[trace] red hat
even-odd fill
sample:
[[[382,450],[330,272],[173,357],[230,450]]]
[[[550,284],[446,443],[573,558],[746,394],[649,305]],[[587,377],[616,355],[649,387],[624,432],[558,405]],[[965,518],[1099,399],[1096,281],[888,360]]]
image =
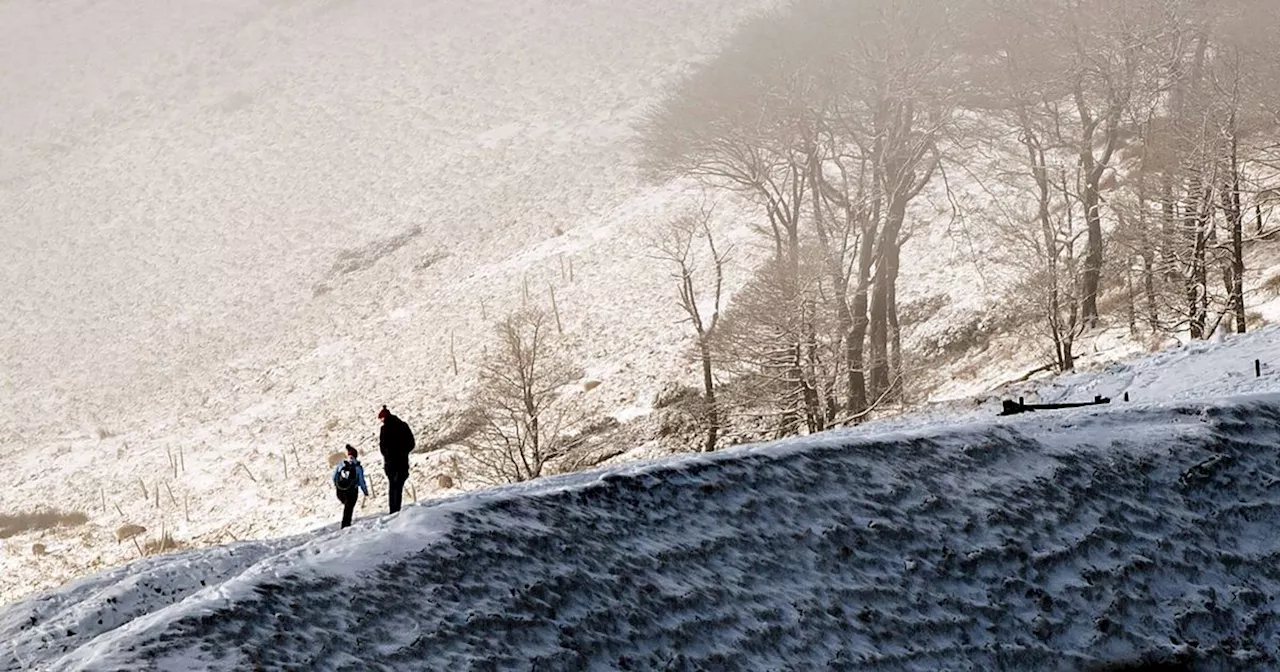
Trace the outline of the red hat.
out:
[[[353,457],[358,457],[358,450],[350,444],[348,444],[345,446],[347,454]]]
[[[377,416],[379,420],[387,417],[390,413],[385,405],[383,405]]]

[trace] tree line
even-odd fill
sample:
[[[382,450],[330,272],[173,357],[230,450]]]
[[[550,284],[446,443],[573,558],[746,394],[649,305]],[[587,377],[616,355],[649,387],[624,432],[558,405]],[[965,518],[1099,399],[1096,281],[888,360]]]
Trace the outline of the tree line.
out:
[[[1206,338],[1222,326],[1241,333],[1249,326],[1244,285],[1246,242],[1270,236],[1264,215],[1277,200],[1277,128],[1280,124],[1280,55],[1270,42],[1280,31],[1280,3],[1264,0],[798,0],[744,23],[713,58],[700,64],[648,112],[639,129],[642,167],[651,180],[692,180],[708,194],[747,204],[752,229],[770,252],[726,307],[723,275],[733,249],[714,235],[711,208],[694,208],[654,233],[654,254],[674,273],[676,299],[690,323],[702,383],[694,404],[702,450],[714,450],[730,426],[750,420],[768,437],[810,433],[858,421],[876,409],[902,400],[910,387],[898,290],[903,246],[931,214],[918,207],[922,193],[950,192],[958,182],[977,185],[988,202],[979,215],[955,205],[958,220],[991,243],[982,256],[1016,281],[1012,291],[1055,370],[1072,370],[1080,336],[1105,323],[1140,333]],[[499,326],[502,357],[485,365],[476,446],[497,452],[507,480],[524,480],[569,449],[558,393],[574,369],[561,356],[542,358],[537,343],[551,343],[546,314],[525,310]]]
[[[1072,370],[1077,339],[1112,311],[1133,330],[1207,338],[1220,323],[1245,331],[1244,242],[1263,235],[1263,211],[1275,197],[1272,183],[1280,108],[1280,63],[1269,40],[1280,33],[1280,7],[1264,0],[990,0],[800,0],[745,24],[716,58],[700,66],[649,113],[642,132],[644,165],[654,179],[693,179],[710,191],[732,194],[756,207],[754,226],[773,252],[719,321],[707,325],[697,311],[685,256],[665,251],[681,279],[679,299],[693,323],[705,364],[733,382],[716,397],[711,375],[706,375],[707,425],[722,425],[732,393],[774,414],[777,435],[813,432],[856,421],[881,404],[901,399],[907,382],[897,290],[903,245],[921,222],[911,207],[927,189],[948,190],[958,174],[980,186],[997,207],[962,222],[995,241],[987,260],[1015,273],[1018,288],[1056,370]],[[715,248],[709,229],[695,227],[704,244]],[[689,221],[677,221],[672,231],[688,238]],[[715,445],[715,429],[708,429],[706,447]]]

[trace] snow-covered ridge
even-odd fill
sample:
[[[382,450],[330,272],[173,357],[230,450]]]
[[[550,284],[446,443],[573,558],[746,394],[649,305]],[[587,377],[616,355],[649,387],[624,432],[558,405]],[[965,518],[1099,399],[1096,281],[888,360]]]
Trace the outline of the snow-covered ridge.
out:
[[[1150,654],[1187,656],[1241,670],[1280,663],[1276,518],[1280,503],[1280,394],[1215,401],[1117,405],[1025,417],[959,421],[900,431],[851,431],[579,474],[411,506],[397,516],[366,519],[350,529],[148,559],[13,605],[0,613],[0,660],[13,660],[6,669],[329,669],[817,669],[1075,669],[1086,663]]]

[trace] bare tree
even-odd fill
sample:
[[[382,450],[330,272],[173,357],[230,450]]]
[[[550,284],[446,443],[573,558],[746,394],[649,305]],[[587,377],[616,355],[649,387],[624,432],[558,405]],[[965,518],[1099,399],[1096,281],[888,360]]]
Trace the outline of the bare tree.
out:
[[[732,246],[717,246],[710,224],[712,213],[710,208],[703,206],[697,212],[683,215],[672,221],[655,245],[658,258],[674,265],[678,288],[678,302],[695,332],[703,382],[704,406],[702,419],[707,431],[703,451],[710,452],[715,450],[721,425],[713,366],[713,340],[717,333],[722,310],[724,272]],[[710,271],[703,274],[696,260],[695,243],[699,239],[705,244],[710,256]],[[711,285],[709,306],[705,301],[704,288],[700,288],[700,282]]]
[[[869,338],[868,387],[869,396],[898,396],[897,382],[902,376],[901,329],[898,318],[897,289],[902,244],[910,233],[908,207],[935,178],[940,159],[938,143],[952,123],[958,83],[952,34],[963,13],[962,7],[944,7],[922,0],[858,3],[815,1],[798,5],[796,11],[808,25],[808,39],[828,44],[820,59],[829,72],[818,80],[836,88],[824,105],[824,125],[833,135],[831,162],[841,166],[840,174],[849,176],[853,165],[866,166],[868,183],[853,182],[856,192],[843,201],[853,208],[845,214],[862,223],[859,259],[852,310],[855,322],[851,338],[861,342],[865,310],[865,337]],[[838,160],[853,153],[854,163]]]
[[[568,434],[581,422],[581,416],[570,400],[565,398],[566,387],[580,376],[580,372],[568,358],[546,313],[538,309],[527,308],[508,316],[496,325],[496,343],[480,368],[478,388],[475,399],[479,421],[477,430],[464,442],[471,457],[479,467],[478,473],[482,479],[494,482],[521,482],[542,476],[550,461],[566,458],[573,444]]]
[[[903,368],[896,293],[902,243],[909,234],[908,207],[937,174],[939,133],[950,123],[956,81],[951,71],[946,34],[959,12],[922,0],[857,3],[803,0],[748,24],[717,58],[697,72],[651,114],[645,129],[647,165],[661,176],[694,176],[713,188],[729,188],[747,195],[760,205],[768,222],[757,229],[770,238],[776,257],[765,277],[779,286],[760,292],[772,301],[771,318],[784,309],[787,328],[772,331],[781,340],[772,347],[780,380],[795,385],[784,396],[803,400],[802,415],[811,430],[826,428],[838,414],[859,418],[868,409],[868,397],[894,393]],[[803,250],[816,241],[826,278],[816,283],[802,278]],[[825,332],[813,320],[829,313],[837,318]],[[820,371],[835,371],[844,383],[816,379]],[[870,364],[863,362],[869,337]]]
[[[1138,125],[1144,158],[1135,181],[1139,204],[1145,202],[1149,182],[1155,183],[1161,224],[1151,237],[1159,240],[1158,262],[1149,261],[1155,255],[1145,254],[1143,265],[1157,270],[1146,278],[1148,299],[1154,306],[1151,321],[1170,333],[1184,329],[1191,338],[1208,338],[1224,319],[1238,332],[1247,328],[1244,286],[1247,205],[1245,201],[1251,163],[1257,168],[1258,146],[1252,140],[1274,131],[1277,123],[1267,110],[1269,101],[1274,107],[1274,88],[1252,84],[1269,80],[1266,72],[1274,72],[1268,48],[1258,46],[1278,25],[1275,4],[1246,0],[1219,0],[1194,4],[1170,21],[1173,48],[1162,78],[1168,81],[1168,95],[1151,103],[1147,123]],[[1223,291],[1217,293],[1212,277],[1220,271]],[[1145,218],[1147,208],[1140,207],[1130,218]],[[1259,198],[1254,196],[1254,220],[1261,211]],[[1251,188],[1260,195],[1261,185]]]
[[[798,303],[780,279],[791,272],[784,261],[773,258],[766,261],[735,295],[733,309],[721,320],[714,342],[720,365],[733,380],[730,389],[736,406],[750,413],[762,413],[774,417],[774,435],[778,437],[827,429],[834,421],[836,408],[831,394],[838,369],[839,353],[829,336],[837,323],[829,309],[830,301],[823,300],[826,291],[821,253],[814,245],[807,245],[801,249],[798,277],[802,294],[815,299]]]
[[[1245,195],[1248,191],[1250,166],[1256,172],[1268,169],[1265,162],[1266,147],[1274,143],[1275,132],[1280,126],[1280,87],[1275,83],[1280,75],[1280,61],[1270,43],[1280,22],[1280,6],[1263,0],[1221,0],[1222,8],[1213,16],[1215,47],[1208,71],[1213,97],[1217,100],[1221,154],[1220,204],[1229,236],[1224,256],[1223,278],[1227,297],[1224,313],[1231,318],[1235,332],[1244,333],[1247,328],[1244,288],[1246,221]],[[1260,230],[1261,199],[1255,196],[1253,207],[1257,224]],[[1253,187],[1255,193],[1263,190],[1259,187]]]
[[[1103,180],[1123,142],[1124,132],[1122,122],[1126,112],[1135,100],[1167,86],[1156,74],[1181,47],[1177,39],[1181,35],[1167,18],[1172,7],[1163,0],[1136,0],[1124,3],[1112,3],[1105,0],[1069,0],[1053,18],[1046,39],[1068,55],[1066,75],[1075,109],[1076,135],[1073,149],[1078,156],[1081,173],[1080,196],[1087,227],[1087,251],[1083,272],[1083,317],[1090,326],[1096,325],[1099,315],[1098,304],[1104,260],[1104,249],[1102,220]]]
[[[660,178],[691,177],[712,188],[729,190],[746,197],[760,208],[764,217],[754,228],[769,240],[774,255],[768,280],[778,284],[768,292],[775,300],[771,310],[786,313],[788,321],[803,320],[812,298],[803,292],[799,278],[804,234],[802,224],[811,163],[809,159],[806,98],[811,82],[801,68],[804,49],[789,30],[779,39],[777,20],[793,26],[783,11],[746,24],[718,57],[700,69],[650,112],[644,128],[646,168]],[[794,387],[787,394],[804,400],[807,406],[800,415],[825,428],[803,357],[791,355],[805,349],[804,341],[811,328],[776,332],[775,337],[796,339],[775,344],[776,360],[769,366],[783,366],[787,372],[780,378]],[[798,418],[783,425],[800,427]]]
[[[988,150],[992,166],[1021,165],[1018,169],[999,169],[988,178],[1013,192],[1003,200],[992,223],[1004,245],[999,261],[1018,270],[1015,293],[1032,299],[1040,328],[1050,345],[1054,364],[1058,371],[1072,370],[1075,363],[1074,344],[1088,323],[1084,318],[1088,267],[1097,260],[1093,243],[1083,244],[1093,225],[1088,223],[1090,182],[1096,170],[1081,163],[1072,141],[1064,136],[1079,108],[1079,79],[1071,79],[1065,66],[1066,55],[1044,48],[1042,4],[1031,0],[986,0],[963,43],[970,61],[968,72],[972,87],[966,97],[966,105],[983,116],[965,127]]]

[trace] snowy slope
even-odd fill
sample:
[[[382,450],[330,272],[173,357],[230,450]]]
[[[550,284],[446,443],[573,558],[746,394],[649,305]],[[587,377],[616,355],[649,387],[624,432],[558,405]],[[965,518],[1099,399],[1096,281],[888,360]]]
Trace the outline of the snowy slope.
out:
[[[1249,391],[1271,389],[1280,370],[1280,352],[1275,348],[1276,336],[1274,327],[1229,338],[1230,347],[1222,347],[1222,343],[1199,341],[1161,351],[1149,356],[1108,365],[1100,371],[1061,376],[1037,385],[1036,398],[1048,402],[1081,399],[1086,400],[1098,395],[1119,399],[1128,391],[1132,400],[1169,399],[1190,399],[1223,396]],[[1255,368],[1255,359],[1260,363],[1261,378]]]
[[[647,185],[637,175],[635,129],[644,111],[698,62],[710,58],[738,22],[772,3],[723,0],[532,2],[471,1],[354,3],[338,0],[94,3],[7,0],[0,7],[0,214],[0,473],[24,473],[20,483],[0,490],[0,513],[53,509],[87,515],[86,525],[0,539],[0,603],[136,557],[136,547],[115,542],[120,525],[146,526],[145,543],[166,532],[188,546],[296,534],[327,518],[326,456],[349,442],[368,450],[376,437],[375,410],[385,402],[423,431],[466,398],[496,319],[523,303],[524,288],[543,307],[553,291],[575,356],[597,386],[580,396],[592,417],[643,418],[664,385],[698,381],[669,269],[651,259],[653,231],[697,200],[686,184]],[[727,199],[717,211],[716,234],[736,248],[725,295],[740,287],[763,248],[747,228],[763,214]],[[459,488],[475,487],[445,459],[415,458],[415,497],[437,496],[436,476],[451,475]],[[940,288],[914,281],[938,268],[962,268],[949,258],[924,262],[913,248],[901,296],[934,295]],[[936,233],[919,245],[933,252],[951,247]],[[972,304],[954,299],[953,312],[973,312]]]
[[[874,425],[795,440],[567,476],[413,505],[397,516],[364,518],[354,528],[152,558],[17,603],[0,612],[0,661],[13,658],[7,669],[388,669],[1076,669],[1083,664],[1148,654],[1192,657],[1224,669],[1268,669],[1280,664],[1279,538],[1274,533],[1280,502],[1280,394],[1203,400],[1182,393],[1200,384],[1219,392],[1278,389],[1272,372],[1259,379],[1233,375],[1232,363],[1258,352],[1275,354],[1280,332],[1272,331],[1161,355],[1046,390],[1045,398],[1135,388],[1150,401],[996,418],[991,409]]]
[[[698,0],[553,2],[341,0],[95,3],[11,0],[0,2],[0,67],[0,139],[0,413],[0,472],[24,476],[0,491],[0,514],[55,508],[88,516],[83,526],[25,532],[0,541],[0,603],[136,558],[138,547],[115,540],[120,525],[145,525],[144,544],[166,534],[191,547],[295,535],[331,520],[326,456],[349,441],[368,451],[376,438],[375,409],[387,402],[421,429],[464,398],[496,315],[520,304],[525,283],[540,303],[554,289],[569,337],[596,387],[580,396],[596,417],[643,418],[663,384],[698,380],[684,356],[689,341],[668,272],[648,256],[650,232],[692,201],[683,185],[644,186],[634,170],[634,121],[693,64],[710,57],[736,22],[771,3]],[[904,252],[902,302],[938,303],[941,312],[905,336],[909,349],[969,325],[996,296],[994,283],[976,282],[968,259],[983,243],[953,241],[947,193],[928,193],[911,219],[920,225]],[[913,395],[943,381],[946,398],[966,398],[1039,363],[1040,349],[1020,347],[969,353],[971,377],[932,363],[912,375]],[[726,287],[739,287],[759,250],[744,224],[758,219],[727,203],[720,211],[716,229],[739,250]],[[476,487],[442,455],[415,456],[411,499],[452,496],[435,478],[449,474],[461,488]],[[1278,269],[1250,261],[1249,285],[1259,286]],[[460,372],[452,371],[449,345],[456,342]],[[625,458],[666,450],[650,443]],[[377,457],[366,459],[380,492]]]
[[[464,366],[487,334],[492,318],[516,305],[526,276],[542,301],[563,257],[575,257],[580,287],[560,287],[562,306],[576,327],[585,319],[668,335],[678,311],[667,292],[665,273],[646,273],[644,232],[683,206],[677,191],[643,185],[634,168],[634,128],[643,110],[695,62],[715,53],[721,37],[767,2],[667,0],[659,4],[601,0],[512,4],[500,0],[354,3],[330,0],[200,2],[189,6],[149,0],[128,5],[11,0],[0,7],[0,166],[0,287],[0,440],[18,446],[74,432],[155,432],[158,418],[188,431],[256,405],[270,385],[306,387],[305,407],[314,414],[355,413],[356,405],[450,398],[459,380],[445,374],[449,334],[456,331]],[[304,425],[279,408],[271,418],[310,438],[330,417]],[[637,311],[609,307],[636,276]],[[480,319],[480,299],[488,300],[490,320]]]
[[[642,111],[759,4],[707,0],[536,2],[473,1],[352,3],[339,0],[95,3],[9,0],[0,8],[0,278],[0,473],[23,473],[20,484],[0,490],[0,513],[52,508],[88,515],[86,526],[0,540],[0,602],[136,556],[113,532],[123,524],[146,526],[150,542],[164,529],[185,545],[285,535],[312,528],[329,501],[326,457],[349,442],[367,449],[377,435],[376,409],[387,402],[418,428],[465,396],[497,318],[520,305],[524,284],[544,306],[552,289],[583,364],[602,382],[587,399],[600,413],[647,404],[668,375],[679,378],[687,339],[668,273],[647,256],[649,231],[691,202],[680,186],[647,187],[635,173],[634,126]],[[421,497],[432,494],[437,464],[419,460],[413,483]],[[459,372],[451,368],[450,344],[456,340]],[[742,229],[726,212],[723,231]],[[180,454],[186,468],[172,470],[170,456]],[[49,554],[33,558],[34,542]]]

